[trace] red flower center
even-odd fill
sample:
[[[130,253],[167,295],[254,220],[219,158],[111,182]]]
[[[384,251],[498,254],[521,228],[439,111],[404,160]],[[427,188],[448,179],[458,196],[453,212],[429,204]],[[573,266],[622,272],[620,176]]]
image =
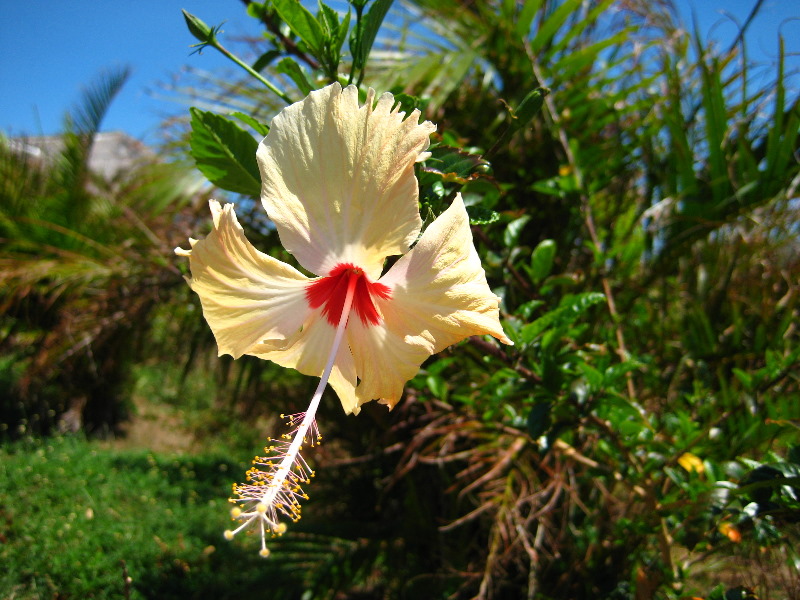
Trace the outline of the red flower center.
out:
[[[342,263],[335,266],[330,272],[328,276],[316,280],[307,287],[305,293],[307,301],[312,309],[323,307],[323,313],[330,324],[336,327],[340,319],[351,278],[356,278],[355,288],[352,303],[352,308],[360,318],[363,324],[379,325],[381,319],[374,302],[375,297],[386,299],[390,298],[391,292],[387,286],[376,282],[371,282],[360,268],[348,263]]]

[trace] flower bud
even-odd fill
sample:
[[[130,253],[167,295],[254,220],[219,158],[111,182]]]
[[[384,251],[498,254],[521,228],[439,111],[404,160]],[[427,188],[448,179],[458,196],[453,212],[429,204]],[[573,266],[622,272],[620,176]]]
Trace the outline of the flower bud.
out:
[[[182,9],[183,14],[190,32],[193,36],[201,42],[207,43],[210,42],[214,34],[213,30],[207,24],[197,17],[188,12],[184,9]]]

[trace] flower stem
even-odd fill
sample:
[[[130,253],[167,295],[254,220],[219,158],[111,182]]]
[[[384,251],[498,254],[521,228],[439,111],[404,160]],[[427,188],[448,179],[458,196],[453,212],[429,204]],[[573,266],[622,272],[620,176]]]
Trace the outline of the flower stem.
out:
[[[218,42],[210,44],[224,55],[242,68],[255,78],[265,85],[268,89],[274,93],[288,104],[293,102],[289,96],[260,74],[254,70],[248,65],[228,50]]]

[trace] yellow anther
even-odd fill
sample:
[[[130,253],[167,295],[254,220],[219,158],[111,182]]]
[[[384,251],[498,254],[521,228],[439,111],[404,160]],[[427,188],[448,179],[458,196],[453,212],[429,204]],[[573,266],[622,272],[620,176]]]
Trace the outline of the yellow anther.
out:
[[[274,530],[276,534],[281,535],[285,533],[287,529],[287,527],[285,523],[279,523],[275,528]]]
[[[267,509],[268,508],[266,504],[262,502],[260,502],[256,505],[256,509],[259,513],[263,514],[266,513]]]
[[[229,541],[233,539],[234,537],[234,535],[232,531],[231,530],[227,530],[225,531],[224,532],[224,538]]]
[[[241,516],[242,512],[241,508],[237,506],[237,507],[232,508],[230,512],[232,518],[236,519],[237,518]]]
[[[270,554],[270,552],[268,548],[263,548],[259,551],[259,555],[264,558],[267,558]]]

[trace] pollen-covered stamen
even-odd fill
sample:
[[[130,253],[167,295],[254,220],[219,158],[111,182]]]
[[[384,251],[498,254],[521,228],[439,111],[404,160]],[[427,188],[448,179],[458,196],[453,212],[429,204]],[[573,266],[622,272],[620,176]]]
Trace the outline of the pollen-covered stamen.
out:
[[[315,421],[315,414],[331,373],[337,352],[342,341],[359,282],[363,277],[363,272],[348,272],[345,277],[346,287],[333,344],[322,376],[306,412],[287,416],[289,426],[293,428],[288,435],[291,441],[270,439],[263,456],[255,456],[253,466],[246,473],[247,483],[233,485],[234,498],[229,500],[237,505],[231,512],[232,519],[242,522],[236,529],[225,531],[224,537],[230,541],[238,533],[254,523],[258,523],[261,539],[260,555],[265,558],[270,554],[266,546],[267,533],[273,537],[285,533],[286,525],[278,520],[282,516],[297,522],[301,517],[300,500],[307,500],[308,496],[302,488],[302,484],[308,484],[315,473],[300,454],[303,442],[312,444],[321,440]]]
[[[391,289],[384,284],[370,281],[362,269],[348,263],[340,263],[331,270],[328,275],[312,282],[306,289],[306,298],[312,310],[323,306],[323,313],[330,324],[336,326],[342,313],[349,286],[355,278],[355,289],[352,301],[352,307],[363,323],[375,325],[381,323],[381,316],[375,304],[375,298],[388,299],[391,295]]]
[[[280,414],[281,419],[286,419],[286,424],[289,429],[288,433],[281,435],[285,439],[290,439],[300,426],[305,417],[306,413],[302,412],[303,413],[285,414]],[[304,442],[312,446],[320,444],[322,440],[322,436],[317,425],[316,420],[313,420],[305,438]]]

